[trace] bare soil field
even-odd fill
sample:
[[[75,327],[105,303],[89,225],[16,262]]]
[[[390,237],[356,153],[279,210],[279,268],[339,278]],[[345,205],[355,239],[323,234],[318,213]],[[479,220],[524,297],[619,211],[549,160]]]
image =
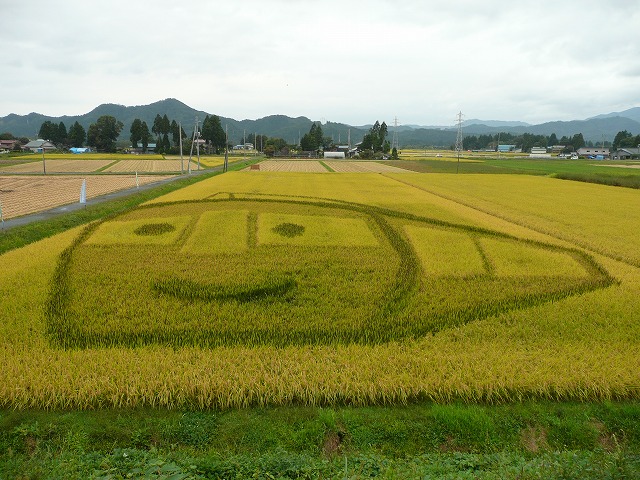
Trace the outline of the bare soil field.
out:
[[[408,170],[375,162],[367,161],[356,161],[352,162],[336,161],[325,161],[325,164],[330,168],[336,172],[343,173],[410,173]]]
[[[251,170],[289,172],[328,173],[332,172],[345,173],[407,173],[407,170],[371,161],[334,161],[282,160],[269,160],[258,163],[257,169],[255,165],[248,169]],[[324,163],[330,170],[325,168]]]
[[[104,171],[111,173],[136,172],[146,172],[150,173],[165,172],[180,172],[182,167],[186,172],[189,163],[188,159],[185,159],[181,166],[181,159],[161,160],[153,160],[137,159],[135,160],[121,160]],[[197,163],[191,162],[191,170],[197,170]]]
[[[328,170],[318,161],[299,161],[281,160],[283,161],[275,160],[269,160],[258,163],[259,168],[251,168],[249,169],[264,171],[293,172],[324,173],[328,173]]]
[[[0,176],[0,202],[4,219],[30,214],[67,204],[79,202],[82,182],[86,178],[86,191],[87,199],[136,186],[136,175],[108,176],[83,176]],[[138,185],[140,185],[159,181],[170,177],[154,175],[152,176],[138,176]]]
[[[592,164],[595,166],[608,167],[625,168],[636,169],[640,169],[640,163],[632,163],[628,164]]]
[[[45,160],[46,173],[88,173],[97,171],[114,162],[110,160],[89,160],[75,159],[71,160],[49,159]],[[0,166],[0,172],[5,173],[43,173],[43,161],[35,161],[16,165],[4,166]]]

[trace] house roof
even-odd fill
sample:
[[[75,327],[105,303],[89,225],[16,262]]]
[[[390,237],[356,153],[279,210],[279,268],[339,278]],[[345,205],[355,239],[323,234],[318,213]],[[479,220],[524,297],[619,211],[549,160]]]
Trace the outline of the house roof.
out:
[[[623,152],[625,152],[631,155],[636,155],[640,154],[640,148],[626,147],[624,148],[618,148],[616,151],[616,153]]]
[[[55,146],[50,142],[43,140],[40,139],[32,141],[23,146],[26,148],[40,148],[44,146],[48,146],[53,147]]]

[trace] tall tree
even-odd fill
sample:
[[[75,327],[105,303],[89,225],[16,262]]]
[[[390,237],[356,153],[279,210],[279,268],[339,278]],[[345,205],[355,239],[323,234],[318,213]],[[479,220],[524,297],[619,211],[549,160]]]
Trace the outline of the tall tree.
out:
[[[320,124],[314,122],[311,127],[308,133],[304,135],[301,139],[300,143],[302,151],[314,151],[319,149],[323,144],[323,133],[322,128]]]
[[[86,132],[84,128],[76,121],[70,128],[68,134],[69,144],[73,147],[81,147],[84,145],[86,138]]]
[[[391,147],[386,141],[386,137],[388,134],[388,128],[385,122],[381,124],[377,120],[364,137],[360,147],[363,150],[370,150],[374,152],[379,152],[383,151],[387,153]]]
[[[613,144],[613,148],[615,149],[627,147],[634,147],[638,145],[636,143],[634,146],[634,139],[633,134],[625,130],[618,132],[614,138]]]
[[[138,143],[142,138],[142,121],[136,117],[132,123],[130,130],[130,140],[133,148],[138,148]]]
[[[571,140],[571,143],[575,151],[585,146],[586,144],[582,133],[578,133],[573,136]]]
[[[151,138],[151,134],[147,125],[146,122],[142,121],[141,124],[140,131],[140,135],[141,133],[140,139],[142,146],[143,152],[147,152],[148,145]]]
[[[55,139],[57,138],[58,132],[57,134],[58,129],[57,125],[50,121],[48,119],[42,123],[38,133],[38,137],[43,140],[47,140],[55,143]]]
[[[98,118],[96,122],[90,125],[87,135],[87,140],[90,146],[94,147],[98,150],[106,152],[115,152],[117,139],[121,131],[124,126],[122,122],[117,120],[114,116],[105,115]]]
[[[211,147],[215,153],[219,153],[226,147],[226,135],[222,127],[219,117],[216,115],[209,116],[207,115],[202,125],[202,137]],[[251,144],[251,138],[256,135],[251,134],[249,139],[247,141]],[[254,146],[256,146],[254,141]]]
[[[62,121],[58,124],[57,133],[57,139],[58,143],[63,144],[67,144],[68,142],[68,133],[65,125]]]

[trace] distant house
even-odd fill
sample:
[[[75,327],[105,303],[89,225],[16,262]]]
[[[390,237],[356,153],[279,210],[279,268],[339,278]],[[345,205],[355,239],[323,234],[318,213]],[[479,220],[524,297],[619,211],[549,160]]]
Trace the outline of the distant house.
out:
[[[19,140],[0,140],[0,150],[14,150],[15,146],[20,144]]]
[[[604,159],[609,158],[610,152],[610,148],[581,147],[576,151],[579,157],[583,158]]]
[[[611,153],[611,159],[617,160],[621,160],[640,159],[640,148],[620,148]]]
[[[56,146],[50,142],[41,139],[37,139],[39,140],[32,141],[28,143],[21,148],[24,150],[29,150],[36,153],[39,153],[56,150]]]
[[[149,143],[147,146],[145,151],[143,151],[143,147],[141,146],[136,147],[136,148],[132,147],[128,150],[130,154],[131,153],[135,154],[150,153],[155,152],[156,147],[156,143]]]

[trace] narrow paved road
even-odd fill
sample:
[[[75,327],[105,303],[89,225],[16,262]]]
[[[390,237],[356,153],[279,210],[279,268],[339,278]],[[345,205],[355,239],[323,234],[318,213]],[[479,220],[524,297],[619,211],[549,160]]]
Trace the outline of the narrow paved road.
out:
[[[6,230],[36,222],[46,220],[60,215],[79,210],[88,206],[97,204],[128,196],[157,187],[157,186],[177,180],[185,177],[185,175],[176,175],[175,177],[132,188],[121,190],[104,195],[92,198],[87,200],[86,204],[81,204],[78,202],[57,207],[44,211],[19,217],[8,219],[0,224],[0,230]],[[192,171],[191,175],[195,176],[222,170],[222,166],[207,169]]]

